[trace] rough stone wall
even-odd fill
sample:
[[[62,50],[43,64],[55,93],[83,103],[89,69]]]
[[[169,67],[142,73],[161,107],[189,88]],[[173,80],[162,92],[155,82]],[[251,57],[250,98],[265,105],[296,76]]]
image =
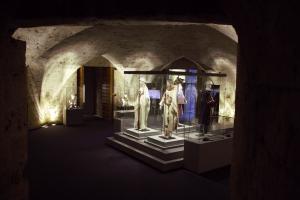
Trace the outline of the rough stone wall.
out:
[[[234,113],[235,85],[236,41],[208,25],[201,24],[173,25],[118,25],[98,24],[69,37],[60,37],[60,42],[43,52],[39,57],[39,64],[36,68],[40,75],[33,74],[33,81],[40,90],[35,90],[33,96],[38,96],[33,100],[36,100],[40,117],[46,121],[50,119],[51,112],[57,115],[56,120],[59,121],[62,108],[60,105],[64,96],[62,91],[72,74],[82,65],[97,60],[96,58],[102,56],[108,60],[112,65],[118,69],[120,73],[116,73],[115,84],[115,92],[117,95],[115,99],[119,99],[126,89],[123,84],[133,86],[138,84],[137,80],[121,76],[124,69],[149,70],[172,61],[182,56],[186,57],[213,67],[217,70],[223,71],[229,75],[228,81],[223,85],[231,98],[227,99],[228,109],[219,111],[225,115],[233,117]],[[35,37],[46,37],[44,34],[40,35],[38,28],[34,28],[39,33],[29,36],[27,32],[21,30],[14,35],[33,42]],[[130,99],[134,99],[135,91],[129,91],[130,95]],[[39,81],[34,80],[36,77],[40,77]],[[33,45],[29,48],[38,48]],[[33,55],[36,50],[31,50]],[[224,104],[222,98],[220,104]],[[51,31],[46,31],[51,35]],[[222,87],[222,92],[225,91]],[[40,39],[37,41],[44,41]]]
[[[45,74],[46,68],[47,59],[43,58],[43,54],[57,44],[63,40],[89,27],[89,26],[62,26],[35,27],[29,28],[21,28],[17,29],[13,36],[14,38],[19,40],[26,41],[26,63],[27,69],[28,91],[28,122],[29,128],[34,128],[39,127],[42,122],[43,114],[43,109],[40,101],[41,97],[41,91],[43,79]],[[64,101],[60,102],[64,104]],[[57,119],[58,121],[61,119]]]
[[[11,38],[11,33],[8,28],[1,27],[0,39],[1,43],[0,50],[1,53],[0,66],[1,71],[0,76],[0,105],[1,109],[0,120],[0,200],[23,199],[27,199],[27,180],[25,176],[25,169],[27,158],[27,103],[26,92],[27,94],[26,81],[25,52],[26,45],[25,42],[15,40]]]
[[[300,110],[298,105],[300,101],[300,72],[298,55],[299,41],[299,32],[295,26],[298,13],[293,3],[280,1],[268,4],[262,1],[258,4],[252,2],[240,1],[235,8],[236,29],[239,36],[239,52],[237,72],[237,90],[233,163],[232,164],[231,192],[233,200],[257,200],[270,199],[275,200],[290,199],[300,199],[300,186],[299,182],[300,174],[300,139],[299,114]]]

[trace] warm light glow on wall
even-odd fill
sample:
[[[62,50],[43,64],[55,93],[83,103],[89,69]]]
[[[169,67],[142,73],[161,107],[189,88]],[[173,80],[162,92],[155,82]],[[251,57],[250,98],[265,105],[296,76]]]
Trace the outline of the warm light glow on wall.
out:
[[[58,119],[58,107],[56,106],[57,107],[52,107],[44,109],[44,110],[41,116],[43,117],[40,120],[41,123],[44,124],[42,123],[47,123],[56,122]]]
[[[141,51],[136,53],[128,55],[125,60],[120,60],[115,56],[111,54],[103,54],[102,56],[111,62],[113,66],[117,69],[114,74],[114,91],[116,95],[115,101],[117,101],[126,94],[128,97],[128,102],[131,106],[135,103],[136,97],[139,86],[139,80],[138,82],[139,76],[137,75],[124,75],[124,71],[139,71],[137,70],[149,71],[153,69],[154,67],[159,66],[163,64],[159,57],[156,53],[149,51]],[[151,82],[155,76],[149,75],[145,77],[147,82]],[[114,103],[117,104],[117,102]]]
[[[76,87],[76,85],[73,85],[69,82],[76,80],[76,70],[81,66],[77,64],[78,62],[78,58],[76,54],[71,52],[70,52],[57,56],[56,56],[47,63],[45,73],[43,79],[41,90],[40,105],[41,110],[40,111],[40,123],[49,123],[59,121],[62,115],[62,112],[66,102],[65,97],[66,99],[66,90],[70,88]]]
[[[48,110],[49,120],[52,122],[56,120],[57,120],[58,113],[56,108],[49,108]]]
[[[236,69],[235,64],[230,60],[235,60],[232,58],[233,59],[228,59],[229,55],[225,56],[217,56],[218,52],[215,52],[216,54],[212,68],[217,71],[221,71],[227,75],[226,77],[219,79],[213,79],[215,83],[220,85],[220,99],[219,114],[222,116],[232,117],[232,119],[235,115],[235,100],[236,78]]]

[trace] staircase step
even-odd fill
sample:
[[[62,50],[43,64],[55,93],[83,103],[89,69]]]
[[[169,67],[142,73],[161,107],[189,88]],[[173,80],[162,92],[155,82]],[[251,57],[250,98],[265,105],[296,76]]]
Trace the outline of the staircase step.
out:
[[[142,161],[159,170],[164,172],[172,170],[181,168],[183,165],[183,157],[171,160],[166,161],[159,158],[129,145],[122,142],[113,137],[108,137],[106,141],[107,143],[108,144],[117,149],[127,153],[128,154]]]
[[[172,148],[167,149],[163,149],[145,142],[145,140],[138,140],[124,134],[120,133],[115,133],[114,136],[115,139],[123,143],[133,147],[139,150],[147,153],[154,156],[159,158],[160,159],[166,161],[175,159],[182,158],[184,154],[184,148],[183,146]]]

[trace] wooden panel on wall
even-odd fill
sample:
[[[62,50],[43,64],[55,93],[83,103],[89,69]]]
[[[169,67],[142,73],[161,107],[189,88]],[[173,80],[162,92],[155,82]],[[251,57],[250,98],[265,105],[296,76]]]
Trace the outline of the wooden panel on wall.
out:
[[[105,68],[102,85],[101,90],[102,88],[102,98],[101,96],[102,104],[102,112],[103,118],[110,119],[114,118],[113,117],[113,95],[114,81],[113,83],[114,77],[114,69],[110,67],[109,68]]]
[[[84,81],[84,68],[82,65],[77,71],[77,98],[78,96],[77,101],[77,105],[81,106],[81,108],[84,101],[83,91]]]

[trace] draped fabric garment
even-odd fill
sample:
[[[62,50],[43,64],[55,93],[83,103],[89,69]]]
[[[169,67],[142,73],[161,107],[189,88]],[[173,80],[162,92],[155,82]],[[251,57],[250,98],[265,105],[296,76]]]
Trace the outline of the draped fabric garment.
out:
[[[178,84],[176,85],[177,89],[177,95],[178,111],[178,115],[179,119],[180,117],[183,113],[183,105],[186,104],[186,100],[184,95],[182,85],[180,84]]]
[[[164,135],[168,137],[170,137],[171,136],[173,131],[177,128],[178,120],[178,114],[177,95],[177,89],[178,88],[174,87],[170,90],[167,89],[162,98],[162,99],[159,105],[164,107],[163,114],[163,119]]]
[[[197,95],[197,90],[195,84],[194,84],[188,83],[185,90],[185,97],[187,102],[184,106],[184,112],[181,118],[182,118],[183,121],[188,122],[192,122],[194,119],[196,115],[196,111]]]
[[[134,123],[134,128],[141,129],[139,130],[146,129],[147,129],[147,124],[148,116],[150,108],[150,101],[149,92],[147,86],[143,83],[140,88],[139,91],[139,93],[136,99],[135,104],[135,113],[134,118],[135,116]]]

